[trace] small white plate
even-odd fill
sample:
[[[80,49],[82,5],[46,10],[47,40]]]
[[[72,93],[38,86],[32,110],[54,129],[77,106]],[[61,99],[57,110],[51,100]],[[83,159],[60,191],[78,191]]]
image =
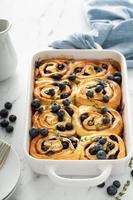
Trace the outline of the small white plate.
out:
[[[12,193],[13,190],[14,192],[14,189],[18,181],[20,174],[20,164],[18,156],[13,148],[12,147],[9,153],[8,157],[4,165],[0,171],[0,200],[5,198],[11,193]]]

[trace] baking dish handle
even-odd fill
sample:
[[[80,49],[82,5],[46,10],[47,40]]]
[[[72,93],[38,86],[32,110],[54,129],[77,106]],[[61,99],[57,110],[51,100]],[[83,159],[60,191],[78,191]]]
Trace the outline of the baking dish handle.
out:
[[[73,187],[71,186],[80,187],[87,187],[87,188],[92,186],[96,186],[104,182],[108,178],[111,173],[112,167],[113,166],[110,165],[100,168],[101,172],[101,174],[95,177],[91,178],[84,178],[86,179],[79,178],[77,179],[73,178],[69,178],[63,177],[57,174],[56,172],[56,168],[53,166],[49,166],[49,168],[47,168],[47,173],[50,179],[54,182],[61,185],[68,186]]]

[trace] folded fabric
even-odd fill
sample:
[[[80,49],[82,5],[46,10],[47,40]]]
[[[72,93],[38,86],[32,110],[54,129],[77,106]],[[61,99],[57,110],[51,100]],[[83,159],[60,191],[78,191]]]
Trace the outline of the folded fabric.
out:
[[[87,22],[90,29],[91,30],[87,33],[76,33],[69,35],[66,39],[62,40],[55,41],[49,46],[58,49],[96,49],[100,46],[104,49],[112,49],[117,50],[124,54],[127,60],[129,65],[127,66],[132,67],[133,67],[133,3],[127,0],[101,0],[103,1],[97,0],[87,0],[85,1],[84,10],[85,18]]]

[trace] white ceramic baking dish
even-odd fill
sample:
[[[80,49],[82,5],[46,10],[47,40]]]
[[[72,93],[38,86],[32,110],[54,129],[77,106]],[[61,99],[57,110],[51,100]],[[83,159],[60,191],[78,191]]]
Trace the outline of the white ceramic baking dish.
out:
[[[130,125],[131,125],[130,121],[129,112],[130,112],[128,96],[127,77],[127,68],[125,59],[123,55],[116,51],[98,50],[46,50],[48,51],[43,51],[36,54],[33,56],[31,68],[29,65],[29,71],[27,91],[26,114],[26,120],[25,139],[24,148],[26,156],[30,164],[32,169],[36,172],[40,174],[47,175],[55,182],[63,185],[84,187],[95,186],[105,181],[111,174],[116,175],[125,172],[129,162],[132,152],[133,142]],[[34,69],[34,65],[36,60],[55,58],[61,58],[63,57],[77,59],[112,59],[120,63],[122,74],[122,90],[123,96],[122,100],[124,105],[123,117],[124,121],[124,135],[126,147],[127,155],[125,158],[117,160],[40,160],[33,157],[29,155],[29,140],[30,142],[29,134],[29,130],[31,126],[31,107],[30,105],[32,100],[33,92]],[[69,178],[67,175],[73,175],[73,178]]]

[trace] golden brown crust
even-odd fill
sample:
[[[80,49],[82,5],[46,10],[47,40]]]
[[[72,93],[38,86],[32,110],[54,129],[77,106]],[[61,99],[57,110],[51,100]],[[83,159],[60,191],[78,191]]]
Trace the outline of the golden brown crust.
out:
[[[115,110],[111,108],[106,108],[107,110],[107,112],[103,114],[101,113],[103,108],[103,107],[81,106],[80,106],[78,110],[78,114],[77,111],[74,115],[74,122],[76,129],[78,135],[83,136],[88,135],[97,134],[97,135],[105,133],[108,135],[114,133],[120,135],[123,127],[123,121],[121,115]],[[82,116],[86,116],[83,121]],[[105,119],[105,123],[104,121]]]
[[[115,109],[120,105],[121,99],[121,89],[119,85],[113,81],[109,80],[92,79],[91,81],[85,81],[81,83],[78,87],[78,89],[76,97],[76,102],[77,106],[83,105],[96,106],[96,105],[103,106],[111,107]],[[95,92],[97,85],[100,85],[104,88],[99,92]],[[93,93],[93,97],[91,97],[87,96],[87,92],[90,91]],[[108,102],[104,101],[104,97],[107,96],[108,96],[109,100]]]
[[[105,134],[99,134],[98,136],[94,134],[95,135],[87,136],[83,136],[81,139],[80,144],[82,147],[82,149],[80,159],[83,160],[94,160],[98,159],[96,153],[93,148],[97,144],[99,144],[99,139],[97,138],[106,138],[106,142],[102,147],[106,153],[106,158],[104,159],[120,159],[124,157],[125,157],[126,152],[125,150],[125,146],[123,140],[118,135],[114,134],[109,135]],[[93,153],[91,153],[92,151],[93,149]],[[112,138],[114,139],[111,139]]]

